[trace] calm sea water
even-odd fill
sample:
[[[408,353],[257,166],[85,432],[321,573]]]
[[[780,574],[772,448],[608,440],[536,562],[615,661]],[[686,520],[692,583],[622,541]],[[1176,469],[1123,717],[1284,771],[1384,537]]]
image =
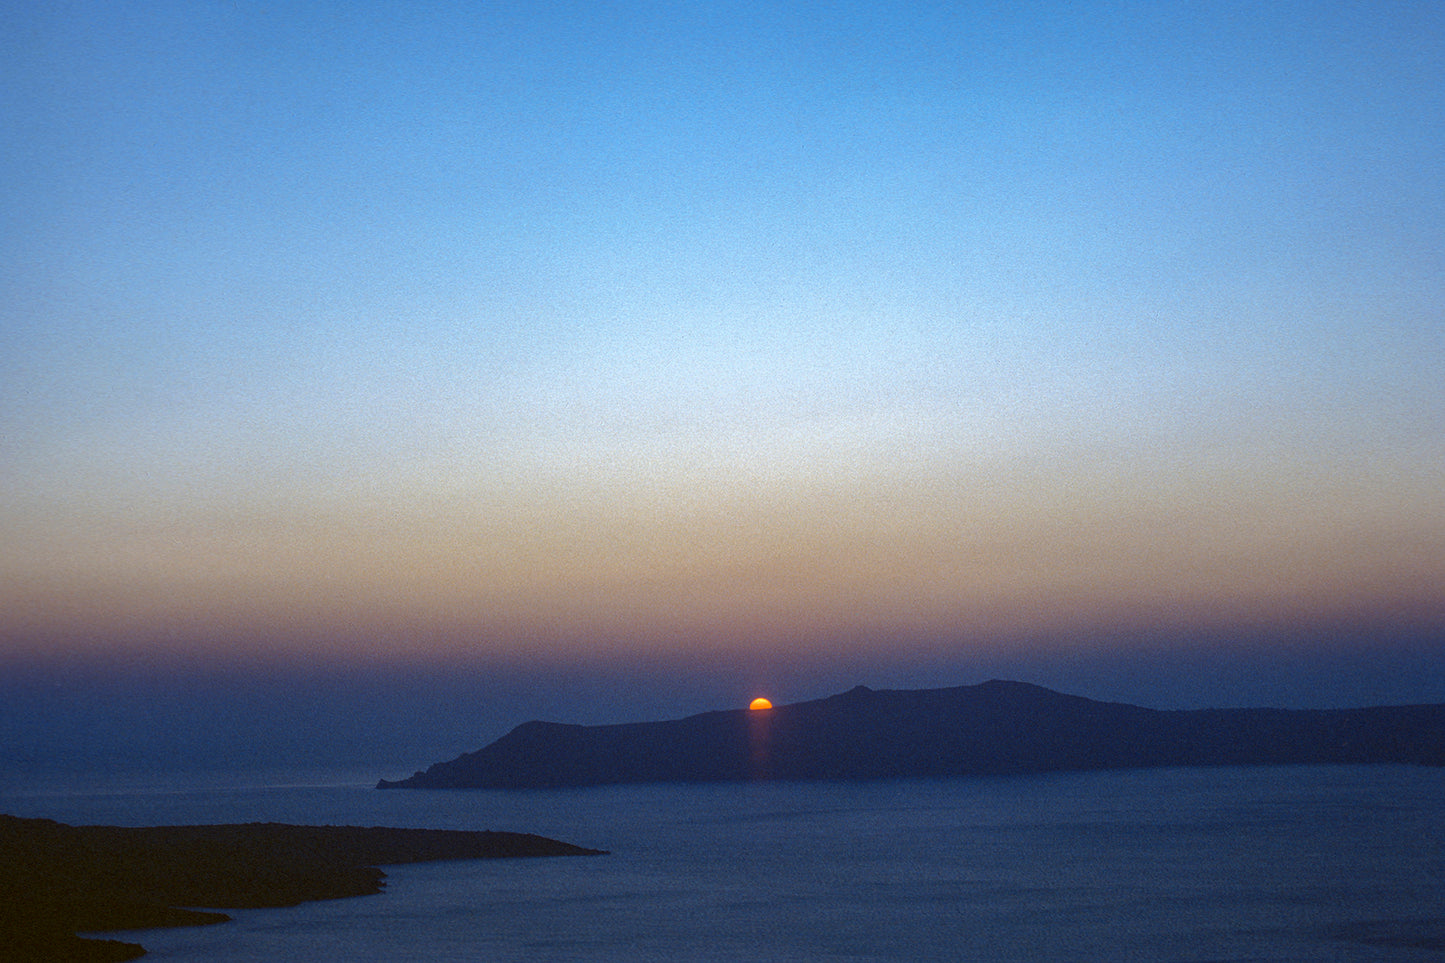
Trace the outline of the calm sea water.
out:
[[[0,786],[0,811],[77,823],[146,824],[269,821],[530,831],[612,851],[607,857],[442,863],[389,868],[386,894],[265,911],[239,911],[223,926],[135,932],[156,961],[546,961],[1147,960],[1151,961],[1428,960],[1445,958],[1445,771],[1403,767],[1291,767],[1173,770],[858,784],[778,784],[624,787],[550,792],[381,792],[369,788],[377,773],[306,773],[54,783]]]

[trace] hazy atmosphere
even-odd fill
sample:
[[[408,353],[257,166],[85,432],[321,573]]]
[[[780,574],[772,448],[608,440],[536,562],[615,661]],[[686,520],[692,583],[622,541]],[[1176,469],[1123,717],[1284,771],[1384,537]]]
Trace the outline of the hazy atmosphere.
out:
[[[480,745],[525,720],[628,721],[824,696],[856,685],[913,689],[1012,677],[1094,697],[1166,707],[1230,705],[1334,706],[1445,701],[1445,13],[1423,3],[617,3],[104,3],[8,4],[0,17],[0,748],[11,770],[225,760],[418,766]]]

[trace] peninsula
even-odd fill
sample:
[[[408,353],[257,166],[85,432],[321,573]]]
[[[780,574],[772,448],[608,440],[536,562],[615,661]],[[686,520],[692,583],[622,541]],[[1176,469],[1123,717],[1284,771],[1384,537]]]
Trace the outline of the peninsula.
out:
[[[70,961],[97,963],[135,959],[146,952],[137,943],[80,938],[77,933],[216,923],[230,919],[218,909],[286,907],[309,901],[380,893],[384,887],[382,865],[442,860],[598,854],[602,852],[526,833],[255,824],[132,828],[67,825],[47,820],[0,815],[0,958],[31,963]]]
[[[1026,683],[996,680],[972,686],[924,690],[872,690],[861,686],[832,697],[775,707],[710,712],[672,721],[596,726],[528,722],[484,748],[395,781],[381,780],[377,788],[546,788],[628,783],[781,780],[859,780],[1179,766],[1400,763],[1445,766],[1445,704],[1329,710],[1239,709],[1159,710],[1068,695]]]

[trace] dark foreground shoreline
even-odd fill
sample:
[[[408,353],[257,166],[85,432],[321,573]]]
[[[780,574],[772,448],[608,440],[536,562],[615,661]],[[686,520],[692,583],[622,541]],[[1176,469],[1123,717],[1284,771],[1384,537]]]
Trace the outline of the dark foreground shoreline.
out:
[[[0,958],[26,963],[45,961],[104,963],[139,958],[146,951],[136,943],[80,938],[77,933],[210,924],[230,919],[225,913],[186,908],[235,909],[286,907],[309,901],[380,893],[384,887],[382,865],[444,860],[603,854],[598,851],[526,833],[291,825],[271,823],[138,828],[71,826],[47,820],[0,815]]]

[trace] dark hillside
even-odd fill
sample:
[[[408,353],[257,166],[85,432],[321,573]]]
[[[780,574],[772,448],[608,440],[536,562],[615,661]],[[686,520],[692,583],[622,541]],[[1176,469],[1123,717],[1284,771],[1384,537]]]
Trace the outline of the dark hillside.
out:
[[[257,908],[289,906],[308,901],[379,893],[384,886],[381,865],[456,859],[593,854],[597,852],[531,834],[264,824],[130,828],[67,825],[47,820],[0,815],[0,961],[106,961],[134,959],[145,952],[139,945],[112,940],[80,939],[75,933],[217,923],[229,916],[178,907]]]
[[[740,710],[709,712],[674,721],[601,726],[528,722],[482,749],[394,782],[382,780],[378,788],[538,788],[622,783],[778,779],[868,779],[1175,766],[1350,763],[1445,764],[1445,705],[1326,710],[1236,709],[1168,711],[1090,700],[1019,682],[991,681],[980,685],[932,690],[871,690],[861,686],[835,696],[758,711]]]

